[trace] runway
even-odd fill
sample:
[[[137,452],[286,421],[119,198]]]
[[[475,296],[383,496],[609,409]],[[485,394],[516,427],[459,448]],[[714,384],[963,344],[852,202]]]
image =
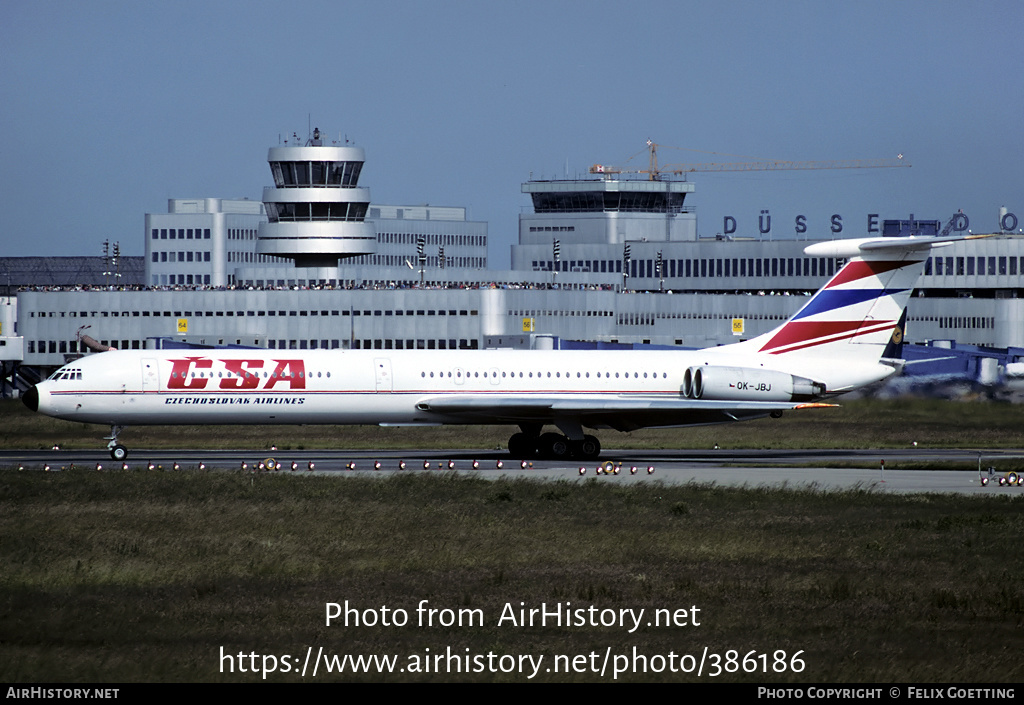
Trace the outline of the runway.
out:
[[[724,486],[814,488],[826,491],[857,489],[886,493],[1024,494],[1024,487],[998,485],[1008,462],[1024,458],[1024,449],[990,451],[913,449],[909,450],[778,450],[642,451],[607,450],[599,462],[535,460],[525,465],[496,450],[416,450],[390,451],[342,450],[294,450],[222,451],[133,449],[125,467],[111,460],[107,452],[95,450],[0,451],[0,467],[39,471],[177,471],[201,469],[345,476],[402,472],[468,472],[483,478],[520,477],[542,480],[581,481],[589,478],[604,482],[708,483]],[[959,462],[979,466],[983,471],[928,470],[926,464]],[[898,465],[911,462],[926,469],[900,470]],[[857,464],[863,467],[825,467],[831,464]],[[986,486],[981,478],[991,478]]]

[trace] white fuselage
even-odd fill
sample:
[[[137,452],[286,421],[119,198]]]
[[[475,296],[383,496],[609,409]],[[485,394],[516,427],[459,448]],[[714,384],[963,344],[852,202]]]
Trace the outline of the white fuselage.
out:
[[[68,365],[37,386],[39,412],[69,420],[118,425],[207,423],[366,424],[509,423],[509,417],[500,410],[511,400],[545,399],[605,406],[610,409],[623,402],[682,400],[685,370],[695,366],[757,369],[825,380],[829,391],[882,379],[892,369],[879,365],[825,369],[784,369],[771,354],[732,354],[729,347],[696,351],[353,351],[237,350],[111,351],[88,356]],[[789,396],[770,382],[745,382],[732,398],[755,402],[789,401]],[[422,407],[432,399],[456,399],[462,395],[478,400],[479,412],[451,414]],[[650,413],[642,425],[674,425],[678,422],[668,413],[664,423],[651,423]]]

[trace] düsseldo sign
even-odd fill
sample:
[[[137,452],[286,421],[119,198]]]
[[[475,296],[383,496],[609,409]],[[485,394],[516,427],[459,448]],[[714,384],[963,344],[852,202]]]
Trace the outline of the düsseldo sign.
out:
[[[999,226],[1003,232],[1014,232],[1018,227],[1019,221],[1017,216],[1010,211],[1000,215]],[[772,232],[772,218],[769,210],[765,209],[760,212],[758,219],[758,230],[763,236]],[[966,232],[970,226],[970,220],[967,214],[960,212],[955,215],[952,231],[957,232]],[[880,233],[880,214],[870,212],[867,216],[867,233]],[[831,233],[836,234],[842,233],[844,226],[843,217],[839,214],[832,214],[828,221]],[[736,233],[738,225],[736,217],[727,214],[723,219],[723,234],[727,235]],[[800,214],[794,217],[794,233],[803,234],[808,231],[808,219],[806,215]]]

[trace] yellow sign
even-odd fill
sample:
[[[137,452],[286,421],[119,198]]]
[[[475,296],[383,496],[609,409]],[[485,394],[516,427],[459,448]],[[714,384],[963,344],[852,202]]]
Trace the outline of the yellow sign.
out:
[[[732,334],[735,336],[739,336],[744,334],[744,318],[732,318]]]
[[[177,332],[180,334],[188,334],[188,318],[178,318],[177,321]]]
[[[522,321],[522,328],[523,332],[534,332],[534,318],[523,318]]]

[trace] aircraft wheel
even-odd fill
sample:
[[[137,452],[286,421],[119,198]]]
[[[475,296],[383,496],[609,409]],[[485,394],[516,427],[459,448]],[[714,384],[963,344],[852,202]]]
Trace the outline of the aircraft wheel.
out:
[[[548,433],[541,436],[538,445],[539,450],[541,455],[547,458],[558,460],[565,459],[571,456],[570,442],[567,437],[556,433]]]
[[[531,457],[535,454],[536,443],[536,439],[530,437],[523,433],[516,433],[508,440],[508,448],[510,456],[517,459],[525,459]]]
[[[595,437],[587,434],[582,440],[573,443],[573,456],[583,460],[593,460],[599,458],[601,447],[599,440]]]
[[[128,453],[128,449],[123,445],[118,444],[113,446],[110,450],[110,454],[112,459],[116,461],[124,461],[127,457]]]

